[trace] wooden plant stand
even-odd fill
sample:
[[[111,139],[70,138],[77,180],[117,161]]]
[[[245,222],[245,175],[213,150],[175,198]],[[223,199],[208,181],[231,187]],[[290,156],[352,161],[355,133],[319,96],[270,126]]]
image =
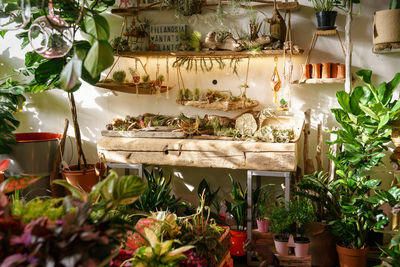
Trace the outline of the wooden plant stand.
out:
[[[278,259],[279,257],[279,262],[280,266],[284,266],[303,267],[311,267],[312,262],[312,258],[311,255],[307,256],[308,257],[303,257],[287,256],[281,256],[277,255]]]

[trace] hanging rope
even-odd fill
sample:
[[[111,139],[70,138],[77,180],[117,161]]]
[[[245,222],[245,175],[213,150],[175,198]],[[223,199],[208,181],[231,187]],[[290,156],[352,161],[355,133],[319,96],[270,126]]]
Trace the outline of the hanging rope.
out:
[[[167,55],[166,60],[166,77],[167,75],[166,84],[167,88],[165,89],[167,90],[166,93],[166,99],[170,99],[169,92],[170,77],[169,74],[169,59]]]
[[[245,83],[243,87],[244,87],[244,91],[242,95],[242,97],[247,98],[247,88],[249,88],[248,83],[249,68],[250,64],[250,57],[248,57],[247,67],[245,79]]]

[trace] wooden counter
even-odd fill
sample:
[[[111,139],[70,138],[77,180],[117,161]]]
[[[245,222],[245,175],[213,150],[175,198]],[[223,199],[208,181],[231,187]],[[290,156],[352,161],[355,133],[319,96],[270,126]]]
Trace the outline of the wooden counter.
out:
[[[107,162],[118,163],[160,165],[185,166],[211,168],[222,168],[271,171],[292,172],[296,170],[298,161],[299,150],[298,143],[272,143],[245,141],[207,140],[183,139],[147,138],[117,137],[102,137],[97,144],[98,153],[104,155]]]

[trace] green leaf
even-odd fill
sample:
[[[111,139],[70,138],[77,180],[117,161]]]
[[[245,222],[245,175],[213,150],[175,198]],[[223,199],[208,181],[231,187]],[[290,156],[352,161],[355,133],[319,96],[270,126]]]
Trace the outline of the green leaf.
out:
[[[385,124],[386,126],[390,118],[390,113],[388,112],[380,121],[378,126],[378,130],[385,126]]]
[[[352,111],[350,107],[350,98],[349,94],[344,91],[338,91],[336,94],[338,102],[343,109],[348,113],[351,113]]]
[[[94,14],[93,16],[85,15],[84,20],[85,32],[92,36],[97,40],[94,41],[101,40],[106,41],[109,39],[110,33],[109,25],[106,19],[100,15]]]
[[[355,87],[350,97],[350,108],[353,114],[357,115],[361,113],[361,108],[360,110],[359,103],[360,103],[362,98],[365,97],[365,91],[363,87],[359,86],[357,87]],[[366,91],[369,93],[369,90]],[[366,100],[365,102],[362,104],[365,104]]]
[[[26,67],[30,67],[34,65],[34,63],[42,61],[44,58],[35,52],[34,51],[30,51],[25,54],[25,65]]]
[[[60,85],[63,90],[68,91],[73,90],[79,82],[80,84],[79,79],[81,75],[82,69],[82,61],[78,58],[79,57],[75,54],[71,60],[66,65],[61,73],[60,80]]]
[[[4,40],[4,37],[7,32],[6,30],[2,30],[1,32],[0,30],[0,35]]]
[[[355,73],[364,83],[365,83],[369,85],[371,85],[371,81],[372,71],[370,70],[360,70]]]
[[[98,77],[101,73],[103,71],[112,65],[114,61],[113,50],[109,43],[106,41],[95,41],[93,45],[89,51],[84,62],[84,66],[93,79],[94,78]]]
[[[363,111],[372,118],[376,120],[376,121],[380,121],[379,117],[368,107],[367,106],[360,103],[359,105],[362,111]]]
[[[363,184],[366,186],[370,189],[376,189],[381,183],[381,181],[377,179],[372,179],[367,181]]]
[[[66,181],[64,180],[55,180],[51,183],[59,185],[66,188],[67,189],[71,192],[72,196],[73,196],[81,200],[86,201],[88,200],[88,196],[89,194],[83,190],[84,189],[72,185]]]
[[[58,76],[61,72],[64,66],[64,58],[54,58],[56,59],[52,59],[42,62],[39,66],[35,71],[35,81],[41,84],[46,84],[50,80]]]

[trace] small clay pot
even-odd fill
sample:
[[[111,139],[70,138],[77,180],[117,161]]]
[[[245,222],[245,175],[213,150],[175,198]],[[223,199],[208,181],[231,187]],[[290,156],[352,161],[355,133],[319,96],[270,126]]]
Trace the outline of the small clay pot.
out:
[[[94,165],[92,164],[88,164],[88,169],[82,170],[77,170],[77,165],[73,165],[68,169],[64,168],[62,171],[63,176],[66,181],[74,186],[80,187],[86,191],[86,192],[90,192],[92,188],[95,184],[99,182],[99,177],[96,175]]]
[[[341,64],[339,64],[337,68],[337,76],[336,78],[340,79],[344,79],[345,77],[345,65]]]
[[[305,237],[296,237],[295,239],[294,237],[295,249],[295,256],[298,257],[306,257],[309,255],[310,239],[309,239]]]
[[[319,63],[316,63],[312,64],[312,78],[315,79],[320,79],[321,77],[321,64]]]
[[[331,63],[331,78],[337,78],[338,68],[339,63]]]
[[[275,246],[277,253],[281,256],[288,256],[289,252],[288,240],[287,238],[283,238],[280,236],[275,236],[274,239]]]
[[[302,73],[301,76],[301,80],[306,80],[311,78],[312,65],[310,64],[301,64]]]
[[[321,76],[324,80],[325,79],[331,78],[331,63],[321,63],[322,65],[322,72]]]
[[[260,233],[268,233],[269,231],[269,226],[270,222],[269,219],[263,218],[265,219],[258,219],[256,220],[258,229]]]

